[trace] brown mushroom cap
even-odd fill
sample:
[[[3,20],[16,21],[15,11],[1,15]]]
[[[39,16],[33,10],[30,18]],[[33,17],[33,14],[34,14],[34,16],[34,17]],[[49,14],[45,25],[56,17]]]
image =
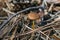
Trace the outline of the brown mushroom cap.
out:
[[[39,19],[39,15],[38,14],[34,12],[30,12],[28,15],[28,17],[30,20],[34,20]]]

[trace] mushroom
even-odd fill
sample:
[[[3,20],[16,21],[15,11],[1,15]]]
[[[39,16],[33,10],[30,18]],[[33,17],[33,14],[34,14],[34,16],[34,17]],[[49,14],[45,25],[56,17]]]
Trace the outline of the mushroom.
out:
[[[35,26],[34,21],[35,20],[39,19],[39,15],[38,14],[34,12],[30,12],[28,15],[28,19],[32,20],[33,25],[32,23],[32,29],[35,29],[34,24]]]

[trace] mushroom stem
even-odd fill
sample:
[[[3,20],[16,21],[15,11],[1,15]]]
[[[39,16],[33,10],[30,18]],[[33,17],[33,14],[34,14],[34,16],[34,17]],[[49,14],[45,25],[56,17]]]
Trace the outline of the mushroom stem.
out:
[[[35,29],[35,25],[33,20],[32,25],[32,29],[34,30]]]

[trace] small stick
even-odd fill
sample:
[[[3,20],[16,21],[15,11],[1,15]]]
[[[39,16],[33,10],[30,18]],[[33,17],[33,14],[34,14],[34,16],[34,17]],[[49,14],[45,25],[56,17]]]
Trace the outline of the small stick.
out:
[[[25,27],[31,30],[34,30],[26,25],[25,26]]]
[[[4,8],[2,8],[5,12],[13,14],[15,14],[15,13],[8,10]]]
[[[52,3],[48,11],[51,11],[54,4],[55,3]]]

